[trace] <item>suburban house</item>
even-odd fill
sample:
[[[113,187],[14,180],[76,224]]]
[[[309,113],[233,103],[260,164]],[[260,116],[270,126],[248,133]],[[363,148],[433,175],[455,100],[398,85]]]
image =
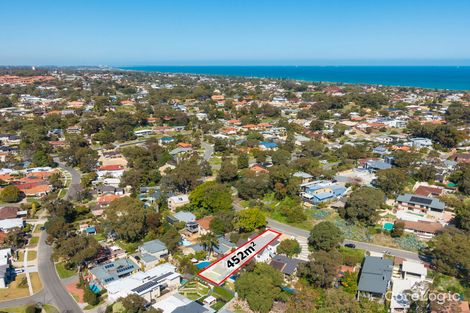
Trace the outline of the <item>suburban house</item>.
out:
[[[298,171],[300,172],[295,172],[293,175],[293,177],[300,178],[302,184],[308,183],[312,181],[314,177],[308,173],[302,172]]]
[[[135,260],[143,265],[146,269],[151,268],[158,264],[162,258],[168,257],[168,250],[165,244],[157,239],[150,241],[146,242],[138,248],[139,252],[132,256]]]
[[[24,224],[24,222],[22,218],[14,218],[12,219],[8,219],[0,220],[0,230],[5,231],[3,232],[8,232],[12,229],[17,228],[23,228]]]
[[[164,263],[144,272],[136,272],[124,278],[109,283],[106,287],[109,299],[114,302],[120,298],[125,297],[131,294],[136,294],[142,297],[147,301],[150,302],[161,296],[163,292],[168,292],[177,289],[180,284],[180,274],[176,272],[176,268],[172,265],[168,263]]]
[[[169,197],[167,201],[169,209],[174,212],[176,209],[190,203],[189,198],[190,197],[186,194],[182,194],[184,195],[180,195]]]
[[[399,195],[396,200],[398,208],[405,209],[417,214],[427,214],[439,219],[443,217],[444,210],[445,208],[445,204],[439,200],[435,198],[427,197],[420,196],[412,194],[405,194],[403,195]]]
[[[382,303],[385,299],[385,295],[390,285],[393,268],[393,261],[389,259],[385,259],[381,257],[370,256],[366,256],[360,274],[358,287],[357,298],[365,297],[371,300],[377,300]]]
[[[5,249],[1,249],[0,252],[0,288],[6,288],[7,286],[8,281],[9,277],[8,278],[9,273],[8,272],[10,268],[11,264],[11,259],[10,261],[11,255],[11,250],[12,249],[9,248]]]
[[[260,150],[265,151],[273,151],[277,150],[278,146],[276,143],[272,142],[263,141],[265,142],[260,142],[259,145]]]
[[[334,183],[330,181],[321,180],[317,181],[306,183],[300,185],[301,190],[300,194],[304,202],[306,202],[315,205],[322,202],[333,200],[337,199],[341,197],[346,193],[347,189],[344,185],[338,183]]]
[[[123,278],[129,275],[138,270],[139,270],[139,266],[128,258],[124,258],[120,259],[117,259],[111,262],[106,263],[95,267],[90,270],[91,275],[93,280],[97,283],[106,288],[111,282],[118,281]]]
[[[424,221],[421,220],[417,221],[409,221],[397,220],[398,223],[400,221],[404,223],[404,232],[412,233],[419,237],[423,239],[430,239],[443,230],[444,228],[442,224],[436,222]]]
[[[275,255],[269,264],[272,267],[278,270],[283,273],[286,278],[295,276],[299,264],[303,262],[302,260],[294,258],[290,258],[286,256],[282,255]]]
[[[411,146],[417,149],[426,148],[431,148],[432,146],[432,142],[431,140],[427,138],[422,138],[418,137],[416,138],[412,138],[410,139],[411,143]]]
[[[153,305],[154,308],[159,309],[164,313],[211,313],[216,311],[208,306],[205,306],[195,301],[189,299],[178,293],[176,293],[159,301]]]
[[[375,172],[379,170],[388,169],[389,169],[393,166],[391,164],[381,160],[369,160],[365,163],[364,168],[366,169],[370,172]]]
[[[426,279],[427,273],[426,267],[420,263],[404,260],[399,266],[397,277],[392,277],[392,294],[390,304],[390,309],[392,313],[399,312],[406,312],[410,305],[409,297],[405,294],[411,290],[415,293],[422,295],[424,295],[427,289]]]
[[[125,170],[124,166],[120,165],[105,165],[107,166],[102,166],[98,167],[96,172],[98,176],[98,180],[105,177],[110,178],[120,178],[123,174]]]
[[[177,147],[169,152],[169,153],[176,162],[178,162],[182,160],[187,154],[193,151],[193,149],[191,148],[187,148]]]
[[[210,224],[214,218],[213,216],[206,216],[202,218],[195,221],[198,225],[198,229],[199,235],[204,235],[212,231],[210,229]]]
[[[185,225],[185,229],[190,232],[194,233],[198,232],[198,228],[199,228],[198,224],[196,222],[196,216],[190,212],[186,211],[180,211],[172,215],[167,216],[167,221],[171,223],[172,224],[179,222],[184,223]]]

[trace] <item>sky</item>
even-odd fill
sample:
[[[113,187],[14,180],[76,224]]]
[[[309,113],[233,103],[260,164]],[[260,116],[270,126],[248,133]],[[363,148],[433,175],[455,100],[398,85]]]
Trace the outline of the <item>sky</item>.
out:
[[[285,0],[148,0],[88,0],[72,1],[50,0],[0,1],[0,65],[100,65],[121,66],[144,65],[470,65],[470,0]]]

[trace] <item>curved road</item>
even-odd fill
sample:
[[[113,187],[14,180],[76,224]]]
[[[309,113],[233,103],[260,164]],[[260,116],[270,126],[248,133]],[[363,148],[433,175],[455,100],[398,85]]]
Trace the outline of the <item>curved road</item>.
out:
[[[43,286],[43,290],[29,297],[4,302],[0,302],[0,308],[6,308],[38,303],[53,304],[59,309],[59,312],[65,312],[78,313],[83,312],[75,301],[65,288],[58,276],[53,262],[51,258],[53,248],[45,243],[47,235],[45,231],[42,231],[38,245],[38,271]],[[81,191],[80,178],[80,173],[75,169],[67,166],[55,158],[61,169],[67,171],[71,176],[71,183],[64,199],[73,199],[77,192]]]

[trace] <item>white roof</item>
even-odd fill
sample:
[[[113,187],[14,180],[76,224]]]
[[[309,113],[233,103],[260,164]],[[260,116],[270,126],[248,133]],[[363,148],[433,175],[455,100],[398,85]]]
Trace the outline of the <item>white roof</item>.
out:
[[[9,219],[1,220],[0,223],[0,229],[7,230],[18,227],[20,228],[23,227],[23,219],[21,218],[12,218],[14,219]]]
[[[170,280],[180,276],[180,274],[176,273],[176,268],[172,265],[168,263],[164,263],[149,270],[144,272],[137,272],[131,275],[121,279],[112,282],[106,286],[110,299],[114,301],[121,297],[125,297],[131,293],[133,289],[143,285],[151,279],[159,277],[167,273],[173,273],[165,279]]]
[[[8,264],[8,260],[11,255],[11,248],[7,248],[5,249],[1,249],[0,252],[0,266]]]
[[[170,313],[172,312],[179,307],[184,306],[190,303],[192,301],[179,294],[176,294],[159,301],[152,306],[157,309],[161,309],[164,313]]]
[[[169,197],[169,201],[170,200],[176,203],[184,203],[189,202],[189,196],[185,194],[184,195],[180,195]]]
[[[419,263],[410,261],[403,261],[402,266],[402,271],[407,272],[414,273],[422,275],[427,275],[427,270],[424,265],[424,264]]]

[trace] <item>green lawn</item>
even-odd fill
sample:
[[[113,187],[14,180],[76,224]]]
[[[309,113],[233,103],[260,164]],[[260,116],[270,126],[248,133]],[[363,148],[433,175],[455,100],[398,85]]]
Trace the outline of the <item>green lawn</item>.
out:
[[[365,251],[361,249],[357,249],[346,247],[340,247],[339,251],[340,251],[343,260],[343,264],[354,266],[355,265],[362,262],[365,256]]]
[[[29,241],[29,242],[28,246],[31,247],[33,247],[37,245],[39,241],[39,237],[31,237]]]
[[[215,286],[213,290],[213,296],[217,298],[219,298],[225,301],[225,302],[229,302],[234,296],[233,294],[224,288],[219,286]]]
[[[97,234],[92,236],[98,241],[105,240],[106,238],[103,233],[97,233]]]
[[[437,290],[441,292],[446,292],[457,293],[463,295],[466,299],[470,298],[470,286],[463,286],[461,282],[456,278],[439,273],[435,272],[429,273],[434,276],[433,279],[433,287]]]
[[[26,306],[20,306],[16,307],[8,308],[1,309],[1,312],[12,313],[25,313],[28,306],[24,305]],[[43,308],[46,313],[59,313],[58,309],[51,305],[47,304],[43,305]]]
[[[136,252],[137,248],[142,244],[142,242],[138,242],[132,243],[125,242],[121,240],[119,240],[115,243],[128,253],[132,253]]]
[[[41,227],[45,226],[43,225],[45,224],[39,224],[35,226],[33,233],[35,234],[39,234],[41,231]]]
[[[76,274],[76,271],[72,270],[69,270],[65,268],[65,264],[61,262],[54,265],[56,266],[56,270],[60,278],[63,279],[70,277]]]

